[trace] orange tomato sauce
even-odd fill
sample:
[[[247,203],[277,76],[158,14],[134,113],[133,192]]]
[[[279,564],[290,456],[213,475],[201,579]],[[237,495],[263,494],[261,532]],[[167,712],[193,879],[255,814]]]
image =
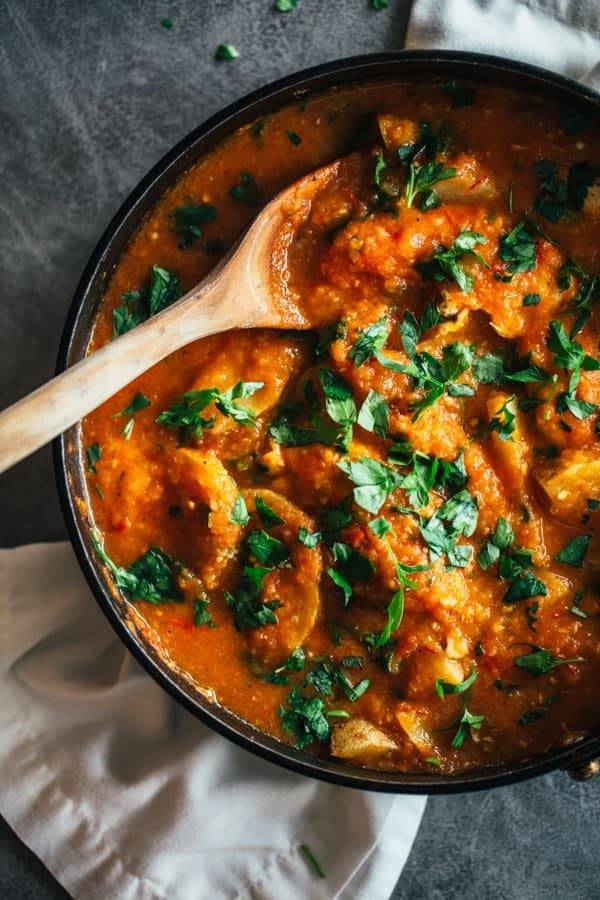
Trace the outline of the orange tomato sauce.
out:
[[[184,175],[142,224],[114,272],[95,326],[90,351],[110,341],[115,333],[201,280],[271,196],[310,170],[349,153],[334,183],[317,198],[287,257],[289,290],[316,328],[308,332],[237,331],[196,342],[169,357],[95,411],[83,422],[82,450],[89,455],[89,498],[97,531],[123,589],[165,655],[218,702],[262,730],[314,752],[375,769],[454,772],[529,758],[594,731],[600,718],[595,686],[600,673],[598,598],[600,475],[597,286],[593,276],[600,270],[600,201],[595,183],[600,157],[597,128],[533,97],[492,87],[397,84],[354,87],[294,105],[239,131]]]

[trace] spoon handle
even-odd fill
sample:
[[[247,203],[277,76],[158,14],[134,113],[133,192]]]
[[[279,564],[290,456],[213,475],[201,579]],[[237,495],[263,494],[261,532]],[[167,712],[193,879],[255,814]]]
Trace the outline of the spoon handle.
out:
[[[214,272],[174,305],[99,349],[0,413],[0,474],[50,441],[166,356],[193,340],[243,325],[239,318],[239,304],[225,302],[229,278],[218,278],[219,272]]]

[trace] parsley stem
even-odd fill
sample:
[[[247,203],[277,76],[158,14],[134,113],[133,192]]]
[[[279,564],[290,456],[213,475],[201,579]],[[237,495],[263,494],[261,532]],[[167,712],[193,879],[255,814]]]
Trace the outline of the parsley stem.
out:
[[[299,848],[301,853],[302,853],[317,876],[322,879],[326,878],[325,872],[312,851],[307,844],[301,844]]]

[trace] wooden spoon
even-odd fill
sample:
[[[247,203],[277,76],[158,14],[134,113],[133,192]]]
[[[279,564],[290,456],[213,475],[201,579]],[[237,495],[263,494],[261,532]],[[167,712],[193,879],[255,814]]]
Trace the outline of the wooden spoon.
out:
[[[328,185],[337,174],[341,162],[337,161],[300,179],[273,199],[261,212],[240,241],[206,278],[171,306],[79,362],[32,393],[0,413],[0,473],[26,457],[64,431],[159,361],[188,343],[210,335],[232,329],[261,328],[304,329],[312,326],[297,305],[286,278],[288,249],[298,228],[307,219],[315,196]]]

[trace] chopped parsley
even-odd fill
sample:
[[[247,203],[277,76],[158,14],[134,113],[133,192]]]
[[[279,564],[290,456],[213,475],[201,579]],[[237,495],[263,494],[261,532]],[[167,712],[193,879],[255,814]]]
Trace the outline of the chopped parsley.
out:
[[[115,581],[116,586],[132,601],[142,600],[155,604],[180,600],[181,594],[173,578],[173,561],[164,551],[157,547],[152,547],[128,567],[121,567],[114,563],[105,551],[101,541],[101,536],[97,530],[93,530],[91,536],[96,552],[108,569]]]
[[[212,403],[224,415],[231,418],[238,424],[253,427],[256,421],[253,411],[237,402],[248,397],[264,387],[264,382],[239,382],[232,388],[222,393],[215,387],[185,393],[168,409],[163,411],[156,419],[157,423],[171,429],[178,429],[183,440],[200,440],[203,430],[214,426],[215,417],[205,418],[200,414]]]
[[[408,364],[397,363],[381,353],[376,354],[381,365],[392,370],[411,376],[414,380],[417,387],[423,390],[425,394],[423,398],[412,406],[413,414],[413,422],[417,420],[423,411],[439,400],[445,392],[454,397],[473,396],[475,392],[470,385],[457,383],[456,379],[467,370],[473,361],[475,352],[474,347],[460,342],[456,342],[443,348],[443,357],[441,362],[427,352],[414,353]],[[411,345],[406,340],[405,351]]]
[[[230,195],[234,200],[252,208],[260,205],[262,198],[262,194],[255,180],[251,174],[246,171],[241,171],[239,178],[238,183],[230,188]]]
[[[523,306],[528,307],[533,306],[537,306],[541,301],[541,295],[538,293],[528,293],[523,296]]]
[[[516,429],[515,420],[516,416],[512,410],[516,398],[512,396],[505,401],[497,412],[490,421],[487,429],[489,433],[497,433],[499,438],[504,441],[512,441],[514,433]]]
[[[461,748],[468,736],[472,736],[473,730],[480,730],[485,720],[485,715],[472,714],[465,706],[460,719],[458,729],[452,741],[452,746],[455,750]]]
[[[555,561],[574,567],[582,568],[583,563],[590,543],[592,539],[592,535],[579,535],[567,543],[559,552],[555,557]]]
[[[390,494],[401,484],[401,476],[392,468],[370,457],[363,457],[358,459],[340,461],[337,465],[350,479],[356,486],[353,491],[354,500],[357,505],[369,512],[377,514]]]
[[[566,659],[556,657],[548,650],[532,644],[532,649],[530,653],[517,657],[514,661],[516,665],[533,675],[539,676],[550,672],[562,665],[586,662],[582,657]]]
[[[463,293],[470,293],[474,285],[473,275],[465,270],[462,264],[463,260],[470,258],[476,260],[485,267],[489,267],[487,261],[478,253],[474,250],[475,245],[487,243],[487,237],[477,232],[465,230],[460,233],[450,248],[442,248],[434,253],[430,259],[415,266],[425,280],[432,280],[439,282],[447,280],[454,281]]]
[[[282,605],[277,599],[263,603],[260,598],[265,578],[272,569],[264,566],[244,566],[240,583],[234,595],[226,590],[224,594],[227,604],[232,608],[236,629],[241,630],[249,628],[256,628],[279,623],[274,611]]]
[[[323,700],[318,697],[308,697],[302,694],[298,688],[293,688],[288,697],[287,706],[280,706],[279,713],[284,731],[292,735],[295,739],[296,745],[303,750],[307,749],[315,740],[320,743],[325,743],[330,737],[330,727]]]
[[[313,852],[306,843],[300,845],[299,849],[306,859],[318,878],[325,879],[326,875],[322,867]],[[291,3],[295,4],[298,0],[277,0],[277,4],[282,4]],[[373,0],[373,3],[378,2],[384,2],[387,6],[387,0]],[[279,11],[289,11],[286,9],[282,9]],[[294,7],[289,7],[290,9]]]
[[[322,536],[319,531],[311,533],[304,527],[300,527],[298,530],[298,541],[310,549],[314,548],[322,541]]]
[[[477,678],[477,673],[474,669],[471,674],[463,681],[459,683],[451,683],[440,679],[436,679],[435,684],[435,690],[437,695],[443,699],[450,695],[458,695],[467,692],[474,683]]]
[[[230,43],[225,42],[218,45],[215,54],[215,58],[219,61],[228,61],[233,60],[239,57],[239,51]]]
[[[250,516],[245,501],[241,494],[238,495],[235,501],[228,520],[233,524],[245,526],[250,522]]]
[[[478,554],[478,561],[481,568],[485,571],[498,561],[502,552],[508,550],[514,542],[515,538],[515,534],[509,522],[502,517],[499,517],[493,534],[486,542]]]
[[[151,267],[149,284],[141,290],[129,291],[122,295],[123,304],[113,309],[113,319],[114,335],[118,336],[125,333],[159,312],[166,308],[178,299],[182,293],[177,276],[168,270],[159,266],[155,265]]]
[[[376,322],[364,329],[360,331],[356,340],[348,355],[353,360],[355,367],[360,367],[382,349],[388,337],[390,329],[390,325],[387,316],[384,316]]]
[[[366,430],[385,438],[388,436],[389,426],[389,411],[387,402],[384,396],[371,388],[363,403],[358,414],[357,423]]]
[[[596,404],[577,399],[576,392],[580,380],[581,370],[600,370],[600,361],[586,354],[582,346],[578,343],[569,338],[562,323],[555,320],[550,322],[547,343],[548,348],[554,353],[554,361],[557,366],[571,373],[567,391],[560,393],[556,399],[556,409],[561,414],[568,411],[579,420],[584,420],[599,409]]]
[[[191,205],[184,205],[176,208],[171,215],[173,229],[180,237],[180,248],[185,249],[191,246],[196,240],[202,236],[202,226],[217,219],[217,210],[214,205],[206,203]]]
[[[566,180],[558,176],[559,168],[557,164],[548,160],[541,160],[535,164],[534,170],[540,184],[540,188],[533,207],[550,222],[556,223],[567,214],[580,211],[585,201],[588,189],[594,183],[595,173],[594,169],[585,163],[577,163],[571,166]]]
[[[521,221],[511,231],[501,236],[499,244],[499,257],[504,262],[507,272],[514,274],[524,273],[532,270],[536,267],[537,253],[537,246],[532,233],[534,230],[529,222]]]
[[[275,8],[277,12],[286,13],[292,11],[297,7],[298,0],[276,0],[275,4]]]
[[[270,528],[284,523],[285,520],[274,511],[260,495],[256,497],[255,504],[256,511],[265,527]]]
[[[96,465],[102,457],[102,449],[99,443],[96,442],[88,447],[86,451],[86,455],[89,469],[91,472],[96,473]]]
[[[503,598],[503,602],[508,603],[514,603],[539,596],[546,596],[548,593],[547,585],[530,571],[523,571],[514,578],[505,594]]]
[[[200,627],[205,625],[211,628],[216,627],[210,612],[210,604],[208,598],[197,598],[194,604],[193,613],[194,627]]]
[[[302,142],[302,138],[295,132],[287,129],[286,133],[288,140],[295,146],[299,146]]]
[[[478,518],[478,509],[477,500],[467,490],[461,490],[442,505],[429,520],[422,520],[420,526],[420,532],[429,549],[432,562],[443,556],[447,557],[450,566],[464,568],[471,558],[472,548],[470,544],[458,544],[457,539],[461,536],[469,537],[474,533]]]
[[[328,568],[327,573],[334,583],[344,592],[344,606],[348,605],[353,593],[352,585],[358,582],[366,583],[375,571],[375,566],[370,559],[357,551],[351,545],[340,542],[334,542],[332,546],[332,554],[335,567]]]
[[[409,164],[408,177],[404,193],[405,202],[407,207],[412,207],[417,197],[422,196],[421,209],[428,209],[433,208],[438,205],[438,197],[432,189],[434,185],[443,180],[455,177],[457,170],[451,167],[445,168],[443,163],[437,162],[427,162],[420,166],[413,162]]]

